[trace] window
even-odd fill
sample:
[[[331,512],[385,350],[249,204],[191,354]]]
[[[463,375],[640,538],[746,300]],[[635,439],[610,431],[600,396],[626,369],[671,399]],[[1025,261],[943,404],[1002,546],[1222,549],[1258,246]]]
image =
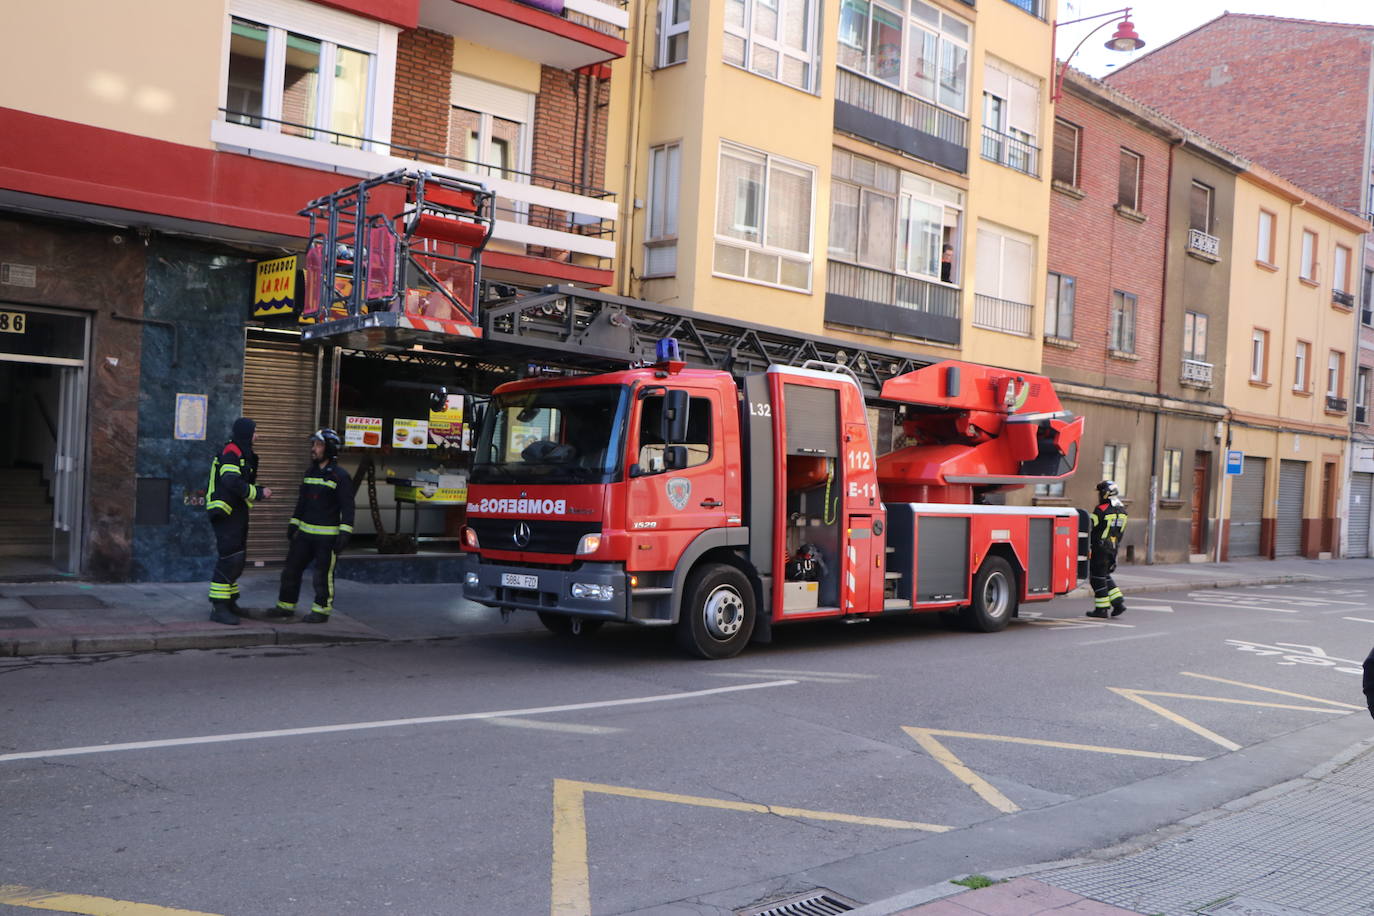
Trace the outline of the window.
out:
[[[1214,192],[1212,188],[1200,182],[1192,181],[1190,195],[1190,228],[1204,233],[1211,234]]]
[[[1255,382],[1267,382],[1267,375],[1268,331],[1256,327],[1252,332],[1250,368],[1250,381]]]
[[[1192,311],[1186,311],[1184,317],[1184,335],[1182,355],[1184,359],[1199,361],[1206,361],[1208,319],[1208,315]]]
[[[312,22],[331,34],[293,30],[289,7],[285,7],[280,21],[266,22],[231,15],[228,69],[224,100],[227,121],[268,131],[361,149],[377,113],[373,90],[379,41],[376,25],[367,26],[356,16],[326,13]]]
[[[1045,316],[1045,336],[1067,340],[1072,339],[1075,289],[1075,277],[1050,272],[1048,276]]]
[[[1054,128],[1054,143],[1052,169],[1052,177],[1054,181],[1071,186],[1078,186],[1078,162],[1081,132],[1079,128],[1056,117]]]
[[[1301,259],[1299,277],[1309,282],[1316,282],[1316,255],[1318,239],[1317,235],[1309,230],[1303,230],[1302,237]]]
[[[808,92],[816,91],[818,61],[817,0],[727,0],[723,56],[725,62]],[[896,46],[900,54],[901,26],[897,24]],[[689,0],[672,0],[686,5]]]
[[[690,0],[660,0],[658,10],[658,61],[657,66],[662,67],[684,62],[687,58],[690,23]]]
[[[1295,348],[1293,390],[1297,392],[1309,392],[1310,378],[1310,342],[1299,340],[1296,344]]]
[[[661,437],[663,402],[663,395],[652,395],[642,401],[640,424],[637,441],[639,448],[637,462],[644,471],[654,473],[665,469],[665,447]],[[688,468],[705,464],[710,460],[712,452],[712,400],[702,397],[691,397],[689,403],[685,447],[687,462],[682,466]]]
[[[1368,405],[1371,374],[1371,369],[1367,367],[1360,367],[1357,374],[1357,384],[1355,394],[1355,422],[1364,423],[1368,422]]]
[[[714,258],[714,271],[717,275],[804,291],[810,290],[811,281],[813,185],[816,173],[812,167],[728,143],[722,143],[719,163]]]
[[[921,0],[908,0],[906,15],[901,0],[870,3],[866,0],[841,0],[839,28],[838,65],[877,79],[933,104],[966,116],[968,107],[967,88],[969,46],[972,28],[968,23]]]
[[[1182,449],[1165,448],[1164,453],[1162,471],[1162,481],[1160,493],[1160,499],[1180,500],[1182,469]]]
[[[534,96],[525,92],[455,72],[451,78],[451,103],[447,154],[457,161],[457,167],[485,177],[499,178],[528,184],[531,164],[530,125],[533,119]],[[494,202],[495,216],[516,222],[526,222],[527,206],[499,195]]]
[[[1140,211],[1140,183],[1143,163],[1143,159],[1140,155],[1123,148],[1120,155],[1118,194],[1118,206],[1133,211]]]
[[[1109,348],[1114,351],[1125,353],[1134,353],[1137,297],[1133,294],[1114,290],[1112,303],[1111,322],[1109,330]]]
[[[1039,80],[1010,64],[988,58],[985,68],[982,154],[985,158],[1033,176],[1039,175],[1038,150],[1036,146],[1039,119]]]
[[[1350,275],[1351,251],[1348,247],[1336,244],[1334,252],[1334,259],[1332,283],[1333,291],[1339,293],[1350,293]]]
[[[1365,267],[1363,277],[1361,315],[1361,321],[1365,326],[1374,325],[1374,287],[1374,269]]]
[[[1035,484],[1034,489],[1034,495],[1037,497],[1052,498],[1063,498],[1065,494],[1065,482],[1062,480]]]
[[[676,266],[681,150],[679,142],[651,147],[650,151],[648,216],[645,237],[645,276],[666,276],[675,274]]]
[[[834,259],[958,285],[963,196],[961,190],[837,148],[833,153],[828,253]]]
[[[1340,351],[1330,350],[1328,360],[1327,383],[1326,395],[1330,398],[1338,398],[1342,396],[1343,390],[1343,379],[1344,353]]]
[[[1106,444],[1104,447],[1100,479],[1111,480],[1117,484],[1120,496],[1124,498],[1127,493],[1127,479],[1129,446],[1118,444]]]
[[[987,223],[980,223],[977,232],[977,249],[975,258],[976,294],[1016,303],[1029,304],[1033,301],[1031,290],[1031,275],[1035,261],[1035,240],[1030,236]]]
[[[1276,263],[1274,246],[1275,242],[1275,226],[1276,218],[1275,214],[1265,210],[1259,210],[1258,241],[1256,259],[1261,262],[1272,265]]]

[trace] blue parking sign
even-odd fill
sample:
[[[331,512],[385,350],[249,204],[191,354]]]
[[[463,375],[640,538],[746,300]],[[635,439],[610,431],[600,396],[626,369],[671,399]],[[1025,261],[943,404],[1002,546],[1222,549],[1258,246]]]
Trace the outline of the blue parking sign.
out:
[[[1227,450],[1226,455],[1226,462],[1225,473],[1229,476],[1239,476],[1243,474],[1243,464],[1244,452],[1241,450]]]

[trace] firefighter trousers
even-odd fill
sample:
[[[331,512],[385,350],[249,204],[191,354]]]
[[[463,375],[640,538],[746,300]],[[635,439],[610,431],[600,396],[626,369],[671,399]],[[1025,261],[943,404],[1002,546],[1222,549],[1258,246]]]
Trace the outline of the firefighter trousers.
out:
[[[212,575],[209,592],[210,602],[233,602],[239,595],[238,580],[245,568],[248,525],[247,513],[243,512],[216,519],[211,521],[216,541],[217,559]]]
[[[1093,547],[1090,552],[1089,569],[1089,583],[1094,595],[1094,610],[1101,611],[1109,608],[1125,609],[1124,596],[1112,577],[1111,573],[1115,566],[1117,550],[1104,547]]]
[[[316,535],[301,532],[292,538],[281,574],[279,597],[277,607],[284,610],[294,610],[299,598],[304,570],[313,563],[314,612],[327,615],[331,613],[334,590],[335,547],[337,535]]]

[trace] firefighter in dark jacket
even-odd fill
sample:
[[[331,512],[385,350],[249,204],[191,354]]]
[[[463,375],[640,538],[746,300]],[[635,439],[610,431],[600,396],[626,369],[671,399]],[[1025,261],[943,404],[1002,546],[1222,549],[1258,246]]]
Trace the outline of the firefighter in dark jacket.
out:
[[[269,487],[259,488],[256,483],[258,458],[251,448],[256,438],[256,423],[244,416],[234,422],[230,439],[212,462],[206,496],[206,511],[214,532],[217,548],[217,558],[210,585],[211,621],[233,626],[239,623],[238,615],[245,614],[238,606],[239,588],[237,581],[245,568],[249,510],[257,499],[269,499],[272,491]]]
[[[1371,716],[1374,716],[1374,650],[1371,651],[1363,663],[1363,691],[1366,697],[1368,706]]]
[[[333,609],[334,571],[337,554],[344,549],[353,530],[354,512],[354,497],[351,477],[338,466],[337,458],[342,442],[336,431],[327,428],[318,430],[311,437],[311,463],[304,473],[295,510],[288,527],[289,548],[281,576],[279,599],[275,609],[269,610],[265,616],[283,618],[292,616],[300,593],[303,573],[313,562],[314,602],[310,613],[302,620],[307,623],[326,623]]]
[[[1090,518],[1089,583],[1094,593],[1094,607],[1087,615],[1094,617],[1115,617],[1125,612],[1126,607],[1123,594],[1110,575],[1116,568],[1117,550],[1128,520],[1127,512],[1119,497],[1119,489],[1112,480],[1104,480],[1097,485],[1099,498]]]

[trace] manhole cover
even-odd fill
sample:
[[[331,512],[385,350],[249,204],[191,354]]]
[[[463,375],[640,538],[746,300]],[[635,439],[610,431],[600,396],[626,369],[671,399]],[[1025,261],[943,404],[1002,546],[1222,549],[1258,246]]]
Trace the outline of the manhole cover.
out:
[[[105,608],[108,606],[100,599],[92,595],[80,594],[47,594],[20,596],[21,599],[36,609],[45,610],[93,609]]]
[[[760,907],[753,907],[738,911],[736,916],[831,916],[857,909],[857,903],[825,889],[817,889]]]
[[[0,630],[9,629],[35,628],[36,624],[29,618],[21,616],[0,616]]]

